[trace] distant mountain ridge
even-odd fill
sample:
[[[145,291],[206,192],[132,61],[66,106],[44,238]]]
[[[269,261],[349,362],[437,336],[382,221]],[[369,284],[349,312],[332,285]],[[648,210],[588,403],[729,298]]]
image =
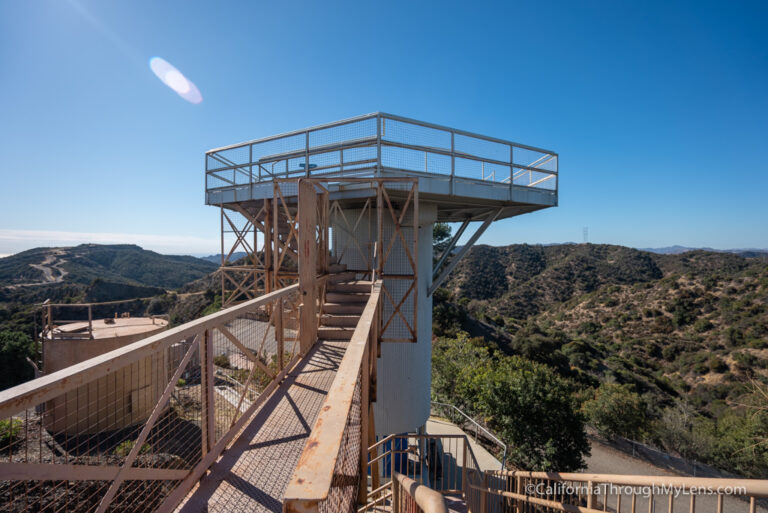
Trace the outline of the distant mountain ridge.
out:
[[[218,265],[203,259],[189,256],[162,255],[135,245],[108,245],[84,244],[80,246],[52,248],[36,248],[0,259],[0,286],[22,286],[47,285],[59,283],[81,285],[88,285],[98,278],[110,282],[144,286],[175,289],[189,282],[200,278],[214,271]]]
[[[691,251],[707,251],[721,253],[732,253],[741,255],[746,258],[763,257],[768,257],[768,249],[750,248],[718,249],[703,247],[695,248],[676,245],[658,248],[638,248],[639,250],[659,254],[680,254]]]
[[[207,255],[209,256],[199,257],[203,260],[211,262],[215,264],[220,265],[222,256],[222,254]],[[242,258],[246,256],[246,252],[238,251],[240,252],[235,252],[230,256],[229,261],[233,262]]]

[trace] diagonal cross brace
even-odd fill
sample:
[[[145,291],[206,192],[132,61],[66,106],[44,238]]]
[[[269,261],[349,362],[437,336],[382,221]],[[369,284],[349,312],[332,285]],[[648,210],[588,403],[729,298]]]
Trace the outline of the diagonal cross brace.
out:
[[[499,208],[498,210],[490,213],[483,222],[482,224],[458,253],[445,267],[438,277],[434,279],[427,292],[427,296],[431,296],[436,289],[442,284],[461,259],[465,256],[468,251],[475,243],[488,227],[494,221],[500,216],[504,209],[505,208]]]
[[[436,279],[444,263],[452,252],[461,236],[462,236],[470,221],[470,218],[466,218],[457,232],[451,240],[450,240],[448,245],[443,252],[439,260],[435,266],[432,275],[433,282]]]

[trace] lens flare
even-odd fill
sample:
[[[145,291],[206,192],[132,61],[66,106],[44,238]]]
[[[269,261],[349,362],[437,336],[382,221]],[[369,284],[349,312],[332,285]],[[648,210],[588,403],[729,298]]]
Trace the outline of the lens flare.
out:
[[[154,74],[167,86],[188,102],[198,104],[202,102],[202,96],[195,84],[188,79],[177,69],[172,65],[160,57],[153,57],[149,62],[150,67]]]

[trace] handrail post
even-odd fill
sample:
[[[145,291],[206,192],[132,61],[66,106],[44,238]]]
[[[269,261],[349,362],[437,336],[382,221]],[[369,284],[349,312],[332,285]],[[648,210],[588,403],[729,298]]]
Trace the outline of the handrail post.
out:
[[[401,491],[394,474],[394,465],[393,468],[391,477],[392,499],[392,513],[401,513],[401,501],[400,499]]]
[[[466,504],[468,498],[467,473],[467,464],[468,460],[467,447],[467,439],[463,437],[462,442],[462,450],[463,454],[462,459],[461,489]]]
[[[93,327],[92,323],[93,319],[92,310],[92,306],[90,303],[88,306],[88,324],[89,338],[92,339],[94,338],[93,333]]]
[[[311,181],[299,180],[298,190],[299,208],[298,212],[299,276],[300,299],[302,307],[299,322],[300,351],[301,355],[306,355],[315,343],[317,339],[317,272],[316,268],[317,256],[317,247],[315,235],[317,223],[317,193]]]
[[[596,505],[596,496],[594,492],[594,486],[592,481],[588,481],[587,484],[588,491],[587,502],[587,509],[594,509]]]
[[[284,367],[284,339],[283,320],[284,310],[282,297],[276,301],[273,312],[275,316],[275,337],[277,344],[277,349],[278,357],[277,362],[278,370],[282,371]]]
[[[215,437],[214,412],[214,401],[213,386],[214,382],[213,361],[213,347],[211,339],[210,330],[206,329],[203,334],[202,343],[203,345],[201,353],[201,380],[202,402],[202,455],[204,456],[210,451],[214,444]]]
[[[366,346],[362,360],[361,371],[361,393],[360,404],[361,412],[360,435],[360,481],[358,495],[358,500],[359,504],[365,504],[367,499],[367,478],[368,456],[368,448],[370,445],[368,438],[369,417],[370,365],[369,360],[371,335],[369,334],[367,338]]]
[[[483,472],[482,489],[480,500],[480,512],[485,513],[487,508],[487,499],[488,491],[487,493],[488,483],[488,477],[486,472]]]

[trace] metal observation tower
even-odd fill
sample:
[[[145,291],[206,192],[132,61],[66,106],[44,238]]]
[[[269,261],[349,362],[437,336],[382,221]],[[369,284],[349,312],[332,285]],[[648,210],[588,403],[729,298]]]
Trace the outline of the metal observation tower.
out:
[[[299,280],[302,266],[318,276],[344,272],[337,280],[358,282],[356,286],[370,289],[371,282],[382,279],[381,354],[378,365],[378,392],[375,407],[377,436],[414,431],[424,424],[430,411],[430,370],[432,327],[432,293],[493,221],[558,205],[558,156],[555,152],[384,113],[374,113],[327,124],[212,150],[206,153],[206,203],[221,208],[222,297],[224,306],[262,295]],[[343,303],[351,300],[327,288],[313,301],[320,317],[319,338],[348,339],[361,311]],[[431,233],[435,222],[461,223],[444,254],[434,263]],[[315,209],[304,218],[311,223],[315,241],[311,253],[301,253],[302,209]],[[455,253],[456,243],[463,234],[470,232],[474,221],[477,226],[467,242]],[[305,288],[310,292],[318,287],[310,283]],[[346,288],[340,281],[332,289]],[[312,262],[301,262],[306,254]]]
[[[566,513],[660,511],[758,512],[757,498],[768,496],[768,480],[499,470],[501,464],[476,439],[504,444],[476,422],[472,438],[447,420],[430,416],[432,294],[481,234],[495,220],[558,205],[558,155],[550,151],[382,113],[376,113],[206,152],[206,202],[220,209],[222,229],[222,311],[136,340],[115,336],[109,349],[88,322],[55,331],[67,355],[72,345],[94,357],[63,367],[45,366],[45,375],[0,393],[0,507],[3,511],[134,512],[184,513],[241,511],[303,513],[556,511]],[[432,224],[441,221],[461,224],[444,255],[433,256]],[[466,234],[469,241],[456,251],[457,240]],[[750,502],[733,501],[724,495],[739,495]],[[661,492],[641,496],[650,486]],[[558,484],[577,491],[564,493]],[[46,323],[53,330],[51,310]]]

